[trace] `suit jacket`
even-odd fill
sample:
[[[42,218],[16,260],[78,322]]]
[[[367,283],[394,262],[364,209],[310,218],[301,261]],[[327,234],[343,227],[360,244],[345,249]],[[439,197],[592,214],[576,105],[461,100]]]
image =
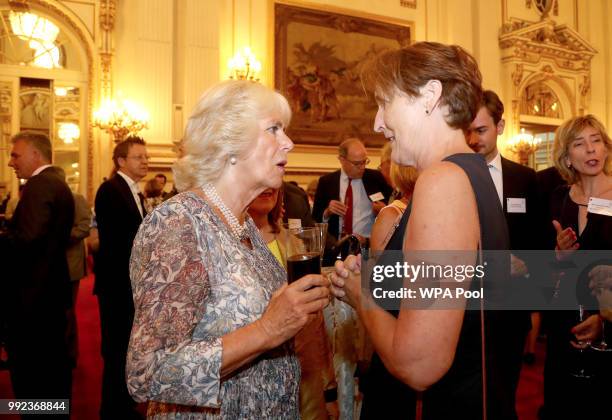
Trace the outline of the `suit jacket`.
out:
[[[503,209],[508,225],[510,236],[511,250],[525,250],[540,249],[536,239],[538,236],[536,230],[540,228],[537,222],[537,216],[539,212],[539,202],[537,196],[537,190],[536,175],[534,170],[514,162],[503,157],[501,158],[502,168],[503,196]],[[507,202],[507,198],[524,198],[526,205],[526,213],[508,213]]]
[[[95,272],[96,277],[94,289],[94,293],[99,295],[104,294],[126,297],[132,293],[129,272],[129,263],[133,241],[142,221],[142,217],[129,186],[125,180],[118,174],[114,174],[110,179],[101,184],[97,192],[95,200],[95,212],[99,238],[99,249],[96,257]]]
[[[542,241],[542,249],[553,250],[556,245],[556,233],[552,223],[553,216],[551,210],[551,198],[553,194],[559,187],[567,184],[554,166],[553,166],[536,172],[537,188],[537,193],[540,209],[540,223],[544,228],[544,238]]]
[[[66,257],[66,251],[74,218],[74,205],[73,196],[63,177],[55,167],[49,167],[29,179],[25,186],[8,229],[8,234],[2,238],[4,255],[8,256],[15,273],[3,279],[10,284],[10,305],[15,309],[12,314],[17,322],[26,322],[25,317],[31,318],[44,313],[51,305],[55,308],[59,305],[65,308],[70,304],[71,298],[68,267]]]
[[[313,208],[313,216],[316,221],[322,222],[323,217],[323,213],[331,200],[340,200],[340,182],[341,170],[322,176],[319,181],[315,196]],[[387,184],[384,178],[380,172],[375,170],[366,169],[362,178],[364,186],[368,196],[380,192],[384,195],[386,204],[392,191],[391,187]],[[340,233],[339,216],[333,215],[329,217],[328,233],[337,239]]]
[[[90,235],[91,218],[92,214],[86,199],[80,194],[73,194],[75,207],[74,223],[71,232],[70,239],[70,243],[66,254],[68,263],[71,281],[81,280],[86,274],[86,249],[84,239]]]
[[[307,194],[300,188],[288,182],[283,182],[283,196],[285,212],[283,218],[284,222],[286,222],[290,219],[300,219],[302,222],[302,226],[314,226],[314,220],[312,216]]]
[[[542,227],[538,222],[540,213],[539,202],[537,198],[537,184],[534,170],[502,157],[503,207],[505,217],[507,222],[510,239],[510,247],[513,254],[524,261],[528,267],[534,268],[534,263],[530,263],[530,253],[516,251],[540,249],[540,242],[543,236]],[[526,311],[518,311],[512,318],[514,323],[513,327],[517,329],[517,338],[521,346],[524,341],[524,335],[531,327],[530,313]],[[507,198],[518,198],[525,199],[526,213],[509,213]],[[526,282],[533,281],[533,279],[513,278],[513,282]],[[524,286],[517,284],[517,288]]]

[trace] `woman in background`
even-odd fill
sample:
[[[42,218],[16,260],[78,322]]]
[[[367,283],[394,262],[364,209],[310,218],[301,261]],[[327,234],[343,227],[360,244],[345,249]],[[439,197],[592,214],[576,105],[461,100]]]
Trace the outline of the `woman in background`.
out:
[[[300,393],[300,415],[303,420],[334,419],[338,417],[338,410],[334,392],[336,388],[330,345],[326,334],[322,312],[318,312],[295,337],[295,350],[300,362],[301,370]],[[261,193],[250,205],[248,211],[269,249],[281,264],[285,265],[284,245],[282,238],[284,231],[281,224],[283,212],[283,198],[282,189],[274,189],[270,188]]]
[[[380,251],[384,250],[388,242],[395,231],[412,195],[418,174],[414,167],[406,166],[401,166],[393,162],[390,164],[390,176],[391,184],[395,191],[399,191],[401,198],[395,200],[390,204],[382,209],[379,213],[372,228],[370,240],[370,249],[373,251]]]
[[[553,147],[553,158],[556,168],[568,184],[557,188],[552,194],[550,203],[556,235],[556,250],[565,252],[558,254],[564,258],[571,258],[571,253],[576,250],[612,250],[612,216],[589,211],[589,198],[612,200],[612,142],[601,122],[593,114],[573,118],[565,122],[557,129]],[[550,311],[545,313],[548,329],[547,340],[547,352],[544,375],[544,419],[571,418],[597,418],[605,412],[604,407],[609,405],[606,399],[609,393],[610,353],[597,354],[600,365],[594,378],[578,379],[572,376],[572,371],[575,367],[576,343],[588,343],[595,340],[601,332],[601,321],[597,311],[586,312],[583,322],[578,322],[577,309],[573,311]],[[588,277],[578,279],[577,290],[582,290],[582,298],[588,295]],[[583,361],[593,360],[594,352],[588,351]]]

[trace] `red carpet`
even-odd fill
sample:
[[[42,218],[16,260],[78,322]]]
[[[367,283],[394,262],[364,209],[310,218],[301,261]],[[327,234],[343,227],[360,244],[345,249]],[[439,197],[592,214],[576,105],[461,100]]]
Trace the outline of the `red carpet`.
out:
[[[73,372],[73,397],[71,410],[72,418],[85,420],[98,418],[101,386],[102,360],[100,354],[100,342],[99,319],[97,300],[92,294],[93,284],[93,275],[81,281],[77,305],[77,314],[79,337],[79,357],[77,367]],[[542,379],[544,352],[542,343],[538,343],[537,363],[532,366],[523,365],[517,400],[517,408],[520,420],[537,420],[537,411],[542,403]],[[9,375],[7,371],[0,371],[0,399],[12,398]],[[18,419],[18,416],[2,416],[3,419]],[[144,412],[144,406],[139,411]]]
[[[97,419],[98,415],[101,387],[102,361],[100,353],[100,341],[99,318],[97,299],[92,293],[93,287],[93,275],[81,280],[77,302],[77,316],[79,340],[79,356],[77,366],[73,371],[73,398],[71,402],[71,413],[73,419]],[[13,398],[8,371],[0,371],[0,398]],[[3,416],[3,419],[18,419],[18,416]]]

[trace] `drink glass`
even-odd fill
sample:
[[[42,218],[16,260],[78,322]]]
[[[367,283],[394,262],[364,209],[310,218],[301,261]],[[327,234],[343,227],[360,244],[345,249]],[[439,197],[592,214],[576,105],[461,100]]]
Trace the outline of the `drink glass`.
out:
[[[288,276],[288,283],[291,283],[308,274],[321,274],[321,268],[320,234],[317,228],[295,228],[285,230],[284,240],[287,272]]]
[[[328,223],[315,223],[315,229],[317,229],[319,234],[319,244],[321,256],[323,256],[325,249],[327,234],[328,227]]]
[[[586,353],[586,348],[581,348],[577,349],[573,349],[576,351],[575,356],[575,368],[573,372],[572,371],[572,376],[583,379],[589,379],[592,377],[592,373],[588,366],[589,359]],[[587,318],[587,314],[585,313],[585,309],[583,305],[578,305],[577,322],[583,322]],[[590,347],[590,343],[584,343],[580,341],[575,342],[580,345],[585,344]]]
[[[602,326],[601,339],[598,343],[591,346],[593,350],[607,352],[612,351],[612,346],[607,342],[606,331],[605,327],[606,323],[605,319],[612,320],[612,290],[608,288],[598,287],[596,290],[596,296],[599,303],[600,313],[602,320]]]

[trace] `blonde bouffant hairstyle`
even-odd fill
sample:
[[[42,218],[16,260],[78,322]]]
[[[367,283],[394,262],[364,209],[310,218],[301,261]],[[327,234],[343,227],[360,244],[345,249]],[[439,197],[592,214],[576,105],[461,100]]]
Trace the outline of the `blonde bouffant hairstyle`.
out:
[[[258,129],[258,121],[274,115],[279,117],[284,127],[288,126],[291,116],[291,111],[287,100],[279,93],[257,82],[230,80],[219,83],[206,91],[196,105],[187,123],[184,136],[179,146],[181,153],[179,158],[173,167],[175,185],[179,191],[202,186],[207,183],[216,181],[230,163],[230,158],[234,157],[239,160],[247,154],[256,140]]]
[[[556,131],[553,147],[553,161],[556,168],[567,183],[571,185],[579,181],[579,175],[573,167],[569,166],[567,161],[571,144],[582,131],[587,127],[591,127],[599,132],[608,151],[608,155],[604,164],[604,173],[608,175],[612,174],[612,142],[603,125],[593,114],[575,117],[568,120],[558,127]]]

